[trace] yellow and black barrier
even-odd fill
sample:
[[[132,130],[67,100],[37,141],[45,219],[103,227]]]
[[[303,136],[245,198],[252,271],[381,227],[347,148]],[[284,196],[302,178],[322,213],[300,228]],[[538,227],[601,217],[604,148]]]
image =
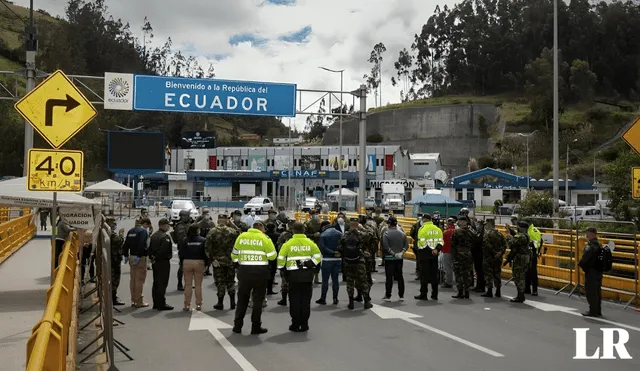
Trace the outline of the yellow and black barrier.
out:
[[[547,253],[538,258],[538,275],[541,286],[551,287],[561,290],[571,287],[579,286],[585,282],[584,274],[578,266],[584,248],[586,244],[586,238],[574,229],[538,228],[547,241],[543,244],[547,249]],[[598,237],[603,246],[611,241],[616,245],[612,254],[614,260],[613,269],[604,275],[602,285],[602,295],[607,298],[630,303],[634,300],[639,303],[640,293],[638,279],[640,271],[638,260],[638,250],[640,246],[640,234],[634,234],[599,232]],[[416,222],[417,218],[397,217],[399,226],[408,234],[411,228]],[[412,249],[413,241],[408,235],[410,249],[405,254],[405,258],[416,259]],[[321,214],[319,219],[333,221],[337,213],[333,212],[329,214]],[[308,213],[297,212],[295,216],[296,220],[303,221],[308,220]],[[511,270],[506,267],[502,269],[502,278],[511,278]],[[509,234],[505,225],[496,226],[505,235]],[[346,213],[346,217],[356,217],[357,213]],[[619,222],[620,225],[629,223]]]
[[[47,291],[46,306],[43,317],[32,329],[32,334],[27,342],[27,371],[59,370],[63,371],[67,370],[67,358],[69,342],[76,342],[75,338],[70,339],[69,331],[74,320],[74,293],[77,293],[77,260],[79,245],[77,233],[73,232],[64,246],[59,258],[59,265],[54,272],[55,278],[54,282]]]
[[[36,233],[36,226],[29,208],[20,210],[21,216],[16,215],[16,209],[2,208],[0,211],[0,220],[3,220],[0,225],[0,264],[27,243]]]

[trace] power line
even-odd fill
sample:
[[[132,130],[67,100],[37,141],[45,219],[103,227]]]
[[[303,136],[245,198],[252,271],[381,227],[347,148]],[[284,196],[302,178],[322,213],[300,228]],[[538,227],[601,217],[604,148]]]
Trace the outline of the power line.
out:
[[[6,2],[2,1],[0,1],[0,4],[4,5],[15,17],[22,21],[25,25],[25,26],[29,26],[29,24],[21,17],[10,8]]]

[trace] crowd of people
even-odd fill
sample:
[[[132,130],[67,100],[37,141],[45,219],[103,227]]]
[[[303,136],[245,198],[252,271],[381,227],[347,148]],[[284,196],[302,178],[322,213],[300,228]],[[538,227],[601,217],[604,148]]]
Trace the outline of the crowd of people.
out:
[[[399,301],[404,300],[405,284],[403,273],[404,254],[409,248],[407,236],[394,216],[383,217],[379,209],[348,219],[344,213],[339,213],[333,222],[321,220],[317,210],[311,210],[309,221],[302,223],[288,218],[284,210],[270,210],[267,221],[251,219],[251,227],[241,220],[242,214],[238,209],[230,215],[219,214],[216,222],[207,210],[197,221],[192,221],[187,210],[180,212],[177,224],[161,218],[154,233],[148,215],[143,211],[131,230],[118,232],[115,219],[106,219],[111,231],[113,305],[125,305],[117,296],[122,259],[130,266],[130,291],[132,308],[141,308],[150,306],[143,299],[143,288],[150,263],[153,274],[152,301],[155,310],[172,310],[165,297],[168,284],[174,242],[178,247],[179,266],[177,290],[184,290],[184,311],[191,310],[193,295],[195,291],[195,310],[201,310],[203,304],[202,281],[212,266],[217,295],[216,310],[224,310],[227,295],[230,309],[235,310],[234,332],[241,333],[247,308],[252,307],[251,334],[261,334],[268,331],[262,327],[261,315],[268,295],[274,295],[275,277],[280,270],[281,305],[290,307],[291,323],[290,330],[296,332],[308,331],[313,285],[321,280],[321,292],[317,304],[326,305],[330,281],[334,306],[339,303],[340,277],[345,281],[350,311],[360,302],[366,310],[373,306],[371,297],[372,273],[377,272],[376,257],[380,252],[386,279],[383,301],[391,301],[395,282]],[[468,299],[472,291],[481,292],[483,297],[501,297],[501,273],[502,266],[511,265],[517,294],[510,302],[525,302],[525,294],[537,295],[537,259],[543,254],[541,233],[534,226],[524,221],[513,221],[517,229],[509,226],[506,236],[497,230],[493,219],[479,221],[470,217],[464,208],[458,217],[450,217],[443,224],[438,215],[421,214],[410,232],[416,259],[416,274],[421,286],[415,300],[438,300],[438,287],[457,287],[456,299]],[[601,247],[596,238],[596,231],[591,228],[586,231],[589,242],[580,264],[587,274],[587,296],[591,309],[583,315],[601,316],[599,289],[603,271],[598,268]],[[508,246],[510,253],[504,257]]]

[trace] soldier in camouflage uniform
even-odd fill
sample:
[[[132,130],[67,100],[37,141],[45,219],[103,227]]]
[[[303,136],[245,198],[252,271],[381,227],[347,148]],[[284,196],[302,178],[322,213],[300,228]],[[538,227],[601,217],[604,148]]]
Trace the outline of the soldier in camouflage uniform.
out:
[[[469,221],[467,217],[463,216],[457,219],[459,228],[455,230],[451,238],[451,252],[454,260],[453,265],[458,294],[452,297],[458,299],[469,298],[469,290],[472,284],[471,276],[473,264],[471,249],[475,240],[475,237],[468,227]]]
[[[206,237],[205,248],[208,256],[214,268],[214,280],[217,291],[218,303],[212,307],[217,310],[224,310],[223,304],[225,293],[228,293],[230,300],[230,308],[234,310],[236,306],[235,297],[236,290],[235,285],[235,268],[231,259],[231,254],[236,240],[240,233],[238,229],[230,225],[230,222],[226,214],[218,214],[218,225],[211,229]]]
[[[191,217],[189,210],[186,209],[179,212],[179,221],[174,225],[172,235],[171,235],[173,240],[179,247],[186,242],[187,238],[187,231],[190,224]],[[184,292],[183,277],[183,259],[179,255],[179,267],[177,272],[177,276],[178,282],[177,289]]]
[[[116,231],[117,226],[115,218],[107,218],[106,222],[111,229],[110,239],[111,245],[110,247],[111,251],[111,278],[112,300],[112,304],[115,306],[120,306],[126,304],[117,298],[117,290],[119,286],[121,275],[121,267],[123,256],[123,252],[122,248],[124,241],[122,236],[125,230],[121,229],[120,234]]]
[[[310,239],[317,245],[319,244],[319,241],[321,229],[321,223],[319,217],[319,212],[316,210],[311,210],[309,214],[310,214],[310,218],[305,224],[305,232],[306,236]],[[314,277],[314,284],[320,284],[317,271]]]
[[[494,219],[487,219],[485,223],[483,242],[483,260],[487,292],[481,295],[483,297],[493,297],[493,286],[495,285],[496,289],[495,293],[495,297],[501,297],[501,270],[503,255],[506,250],[506,238],[495,227],[495,223]]]
[[[368,283],[367,271],[364,258],[364,235],[368,233],[359,224],[359,218],[350,218],[350,230],[345,232],[338,243],[338,251],[345,261],[343,272],[347,282],[347,291],[349,298],[349,302],[348,309],[354,309],[354,302],[358,301],[354,296],[354,288],[358,290],[359,302],[364,298],[364,309],[372,308],[371,299],[369,295],[370,286]],[[355,243],[356,240],[360,250],[360,257],[356,260],[348,260],[350,255],[347,249]]]
[[[513,280],[517,288],[517,296],[509,301],[519,303],[525,302],[524,289],[525,288],[524,281],[525,273],[528,267],[530,257],[529,242],[529,238],[527,233],[529,225],[527,222],[520,221],[517,223],[518,229],[518,233],[509,239],[510,253],[509,253],[503,265],[504,266],[512,262],[512,274]]]
[[[202,215],[196,219],[196,223],[200,231],[200,236],[204,238],[208,236],[209,231],[215,226],[215,222],[214,222],[209,209],[204,209]],[[206,268],[203,276],[211,276],[212,274],[210,270],[211,264],[210,262],[206,262]]]
[[[365,264],[367,276],[367,279],[369,286],[373,285],[373,281],[372,274],[374,270],[376,264],[375,259],[375,255],[378,248],[378,242],[379,242],[377,230],[373,221],[372,217],[366,217],[365,219],[361,218],[360,222],[363,222],[362,227],[365,232],[367,236],[363,241],[364,253]]]
[[[232,214],[232,226],[234,226],[242,232],[247,232],[249,228],[247,224],[241,220],[242,216],[242,212],[239,210],[235,210]]]
[[[277,241],[276,248],[278,254],[283,244],[293,237],[292,229],[297,220],[291,219],[287,221],[287,229],[281,233]],[[286,278],[286,270],[280,270],[281,284],[281,291],[282,299],[276,304],[283,306],[287,306],[287,300],[288,296],[289,288],[288,282]]]

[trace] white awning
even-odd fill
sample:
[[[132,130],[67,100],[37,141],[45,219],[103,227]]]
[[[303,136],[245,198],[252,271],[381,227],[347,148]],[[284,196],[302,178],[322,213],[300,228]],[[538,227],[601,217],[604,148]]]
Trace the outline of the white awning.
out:
[[[23,207],[53,208],[53,192],[31,191],[27,190],[27,177],[22,177],[0,182],[0,205]],[[83,207],[100,206],[99,202],[88,199],[76,193],[64,192],[57,192],[57,202],[58,206],[75,207]]]
[[[134,190],[132,188],[122,184],[110,179],[106,180],[98,183],[85,188],[83,192],[113,193],[133,193]]]

